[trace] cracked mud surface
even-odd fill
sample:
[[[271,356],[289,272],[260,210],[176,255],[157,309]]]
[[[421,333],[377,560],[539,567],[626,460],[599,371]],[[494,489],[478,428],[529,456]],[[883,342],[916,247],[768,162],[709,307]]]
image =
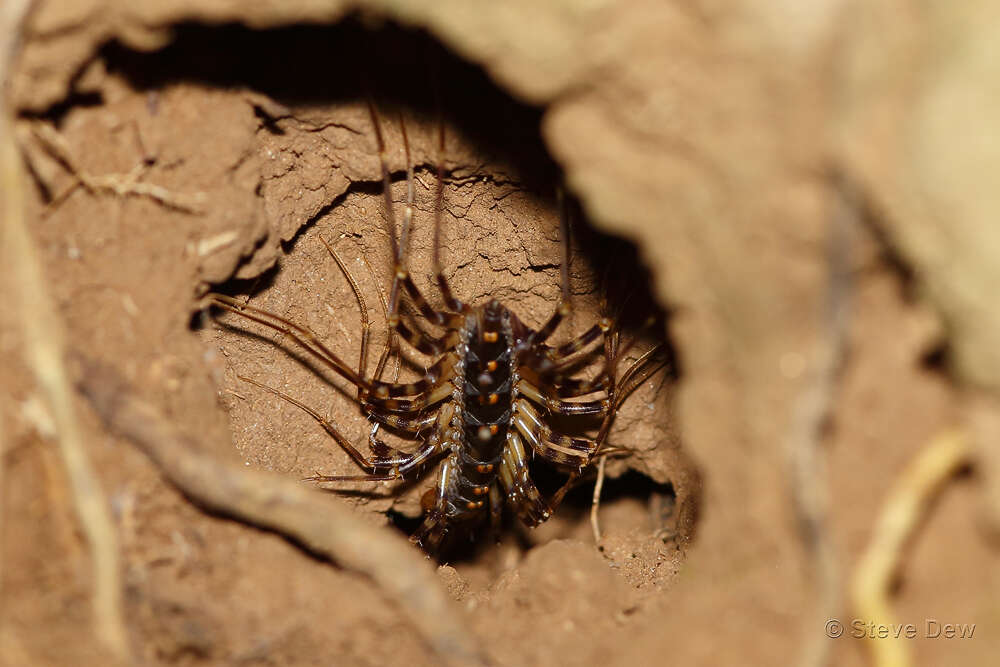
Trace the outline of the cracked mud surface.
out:
[[[789,16],[751,4],[621,2],[613,7],[513,4],[474,15],[445,3],[362,3],[370,14],[342,25],[337,2],[233,3],[40,2],[11,88],[19,114],[17,139],[32,177],[28,216],[73,351],[107,362],[213,455],[291,477],[357,472],[347,456],[306,414],[238,377],[284,391],[319,411],[357,442],[369,431],[344,382],[297,357],[279,334],[198,313],[199,296],[216,288],[308,327],[353,365],[359,350],[361,316],[355,295],[321,242],[331,243],[357,279],[372,322],[372,362],[386,336],[379,301],[391,271],[375,143],[365,101],[375,99],[387,138],[398,215],[406,195],[401,123],[406,127],[415,166],[415,226],[408,252],[416,282],[429,293],[439,100],[447,136],[443,266],[458,296],[471,303],[497,297],[532,326],[542,322],[558,299],[560,250],[554,188],[564,177],[587,217],[575,227],[571,284],[575,310],[559,341],[580,333],[600,315],[601,283],[629,292],[627,330],[634,336],[654,300],[668,309],[666,334],[678,355],[679,379],[660,374],[639,388],[622,410],[610,440],[631,454],[609,464],[601,513],[602,551],[594,548],[589,521],[591,481],[583,483],[551,520],[531,532],[508,523],[498,545],[487,539],[458,551],[437,573],[478,643],[495,664],[785,664],[821,642],[831,664],[868,665],[865,643],[850,637],[827,643],[816,623],[817,608],[850,619],[849,585],[889,486],[935,432],[975,416],[964,382],[990,385],[989,313],[976,315],[991,262],[941,260],[936,252],[988,237],[990,225],[961,227],[948,246],[934,235],[934,219],[906,202],[935,201],[940,221],[949,219],[938,179],[928,186],[904,130],[912,99],[939,99],[876,65],[871,26],[844,35],[837,1]],[[391,599],[370,581],[312,558],[282,538],[201,511],[166,483],[143,456],[107,432],[81,402],[88,447],[120,534],[128,631],[136,655],[150,665],[438,664]],[[45,408],[39,401],[9,311],[1,310],[0,360],[5,368],[1,664],[104,665],[109,657],[93,638],[89,560]],[[979,468],[950,485],[912,543],[893,600],[900,622],[980,623],[974,642],[914,641],[915,664],[981,664],[997,652],[995,550],[982,536],[993,470],[985,454]],[[830,211],[838,195],[824,174],[832,161],[863,186],[870,209],[849,240],[850,306],[845,361],[817,444],[825,466],[807,478],[829,494],[823,534],[838,564],[837,594],[827,599],[793,490],[790,432],[825,333]],[[363,485],[329,498],[390,531],[412,530],[428,475],[415,483]],[[895,30],[890,45],[919,63],[922,42]],[[932,108],[920,119],[933,154],[966,164],[934,142]],[[897,2],[857,10],[871,20],[905,13]],[[400,376],[416,378],[427,359],[409,352]],[[376,18],[380,10],[434,34],[414,33]],[[870,59],[831,61],[828,43]],[[964,198],[962,221],[978,220],[975,197]],[[938,15],[906,28],[931,35]],[[637,241],[638,252],[589,225]],[[643,332],[636,354],[660,334]]]
[[[390,282],[391,260],[374,134],[365,101],[354,89],[309,90],[240,60],[220,61],[216,32],[190,28],[164,52],[144,55],[109,47],[84,76],[95,103],[71,104],[52,127],[40,118],[23,124],[33,173],[50,201],[45,213],[51,234],[41,241],[53,266],[66,266],[56,290],[81,349],[119,364],[121,349],[146,347],[123,364],[129,379],[147,389],[210,448],[254,467],[300,478],[312,474],[357,474],[357,467],[306,413],[239,378],[244,376],[293,396],[321,413],[356,442],[363,442],[371,425],[355,406],[350,386],[272,332],[228,316],[215,321],[196,311],[199,293],[235,275],[217,287],[310,329],[354,366],[360,349],[361,319],[359,301],[320,239],[334,246],[358,282],[372,322],[369,373],[387,337],[380,301]],[[147,656],[157,662],[200,661],[301,664],[329,656],[363,664],[422,663],[422,649],[395,609],[363,583],[302,558],[291,545],[198,515],[134,456],[108,453],[123,480],[112,497],[123,531],[129,601]],[[399,91],[386,71],[373,71],[369,82],[389,149],[397,221],[407,194],[401,124],[405,124],[415,167],[415,218],[409,249],[411,271],[423,291],[439,299],[429,280],[434,215],[436,138],[441,121],[446,123],[446,187],[441,258],[456,295],[470,304],[497,297],[530,326],[540,327],[558,300],[561,247],[555,192],[559,172],[540,144],[537,112],[511,101],[472,69],[441,57],[443,95],[460,99],[439,122],[428,101],[429,79]],[[504,629],[502,637],[524,636],[524,624],[542,624],[561,587],[587,581],[589,606],[576,612],[616,627],[637,599],[626,580],[642,597],[665,587],[680,563],[682,545],[674,487],[689,474],[671,418],[671,375],[662,372],[638,388],[621,412],[609,441],[635,454],[610,463],[602,558],[594,547],[589,522],[590,481],[580,486],[553,520],[533,532],[508,522],[499,545],[483,535],[473,549],[462,547],[442,576],[486,633],[493,633],[491,617],[508,614],[557,563],[574,563],[565,582],[547,582],[555,598]],[[573,232],[571,291],[574,311],[552,342],[567,342],[600,318],[601,280],[627,297],[626,335],[640,338],[629,360],[655,343],[655,335],[633,326],[653,310],[632,250],[580,225]],[[419,498],[434,471],[402,484],[350,484],[329,502],[349,502],[376,523],[388,525],[392,514],[405,530],[419,514]],[[355,26],[327,47],[329,31],[309,30],[253,38],[243,30],[223,31],[230,46],[250,39],[243,53],[296,46],[313,60],[343,61],[365,37]],[[132,172],[167,193],[163,199],[81,190],[63,194],[74,182],[52,145],[68,153],[79,174],[119,177]],[[431,48],[426,40],[395,31],[380,39],[400,51]],[[429,360],[406,348],[399,377],[415,379]],[[190,51],[210,53],[217,67],[208,75],[186,69]],[[575,643],[575,630],[550,647],[553,656]],[[54,648],[43,659],[59,661],[71,655]],[[682,487],[679,497],[691,508],[693,488]],[[629,467],[643,472],[616,483]],[[393,641],[373,650],[387,632]],[[169,204],[195,202],[189,211]]]

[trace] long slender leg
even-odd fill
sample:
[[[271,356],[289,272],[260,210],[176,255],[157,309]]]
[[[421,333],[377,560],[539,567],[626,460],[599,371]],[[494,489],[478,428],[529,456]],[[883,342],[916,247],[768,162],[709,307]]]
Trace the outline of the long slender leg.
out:
[[[370,411],[369,416],[370,420],[395,429],[409,433],[419,433],[431,426],[434,422],[434,416],[430,415],[414,418],[406,418],[393,414],[383,414],[377,411]]]
[[[566,379],[557,376],[552,383],[553,388],[558,396],[562,398],[569,398],[585,396],[606,389],[608,385],[608,376],[607,371],[603,371],[596,376],[588,380],[570,378]]]
[[[399,288],[402,284],[424,316],[433,323],[444,326],[448,320],[448,313],[443,313],[433,310],[410,277],[404,258],[405,249],[407,245],[413,214],[413,200],[414,196],[413,175],[408,139],[401,117],[401,127],[407,162],[407,201],[403,219],[403,227],[398,241],[396,235],[396,223],[391,192],[391,175],[388,164],[388,157],[380,122],[373,103],[369,102],[369,109],[376,137],[383,180],[384,200],[389,228],[390,243],[393,257],[393,279],[389,299],[389,324],[395,328],[399,320]],[[409,334],[399,331],[405,338]]]
[[[356,476],[314,476],[306,479],[310,481],[333,481],[389,479],[396,479],[423,463],[441,449],[437,439],[429,439],[414,453],[369,460],[330,422],[313,409],[289,395],[248,378],[241,376],[241,379],[279,397],[304,411],[322,426],[327,433],[346,451],[360,468],[370,472],[366,475]]]
[[[526,351],[522,353],[522,364],[529,366],[539,374],[551,375],[563,372],[568,368],[582,361],[595,352],[593,350],[585,355],[575,356],[603,335],[607,336],[612,329],[613,322],[608,318],[603,318],[575,339],[556,348],[550,348],[546,346],[532,346],[530,336],[525,343]]]
[[[352,383],[361,390],[361,400],[366,404],[383,408],[391,412],[412,412],[445,399],[451,393],[451,387],[447,384],[435,387],[433,391],[404,400],[389,398],[391,389],[397,386],[405,390],[409,389],[412,384],[394,385],[380,383],[376,388],[367,380],[361,377],[320,341],[316,335],[307,329],[272,313],[243,303],[225,295],[211,293],[205,297],[212,304],[279,332],[289,336],[304,349]]]
[[[508,501],[516,510],[522,522],[529,526],[535,526],[543,522],[551,515],[552,509],[544,499],[531,479],[527,464],[527,458],[523,443],[517,432],[512,430],[508,434],[506,446],[503,453],[498,476],[508,495]]]
[[[590,518],[595,544],[600,544],[601,540],[601,535],[598,512],[600,503],[601,494],[605,477],[605,472],[606,456],[602,454],[599,458],[597,478],[592,496],[592,501]]]
[[[599,399],[588,401],[573,402],[561,400],[549,395],[525,379],[520,379],[515,386],[519,394],[523,395],[552,412],[565,415],[603,415],[611,406],[611,402],[607,399]]]
[[[596,446],[588,459],[587,464],[596,456],[610,453],[609,448],[604,446],[612,424],[620,406],[627,396],[643,381],[666,364],[666,360],[656,361],[656,354],[662,351],[662,346],[657,346],[643,355],[627,369],[623,377],[622,385],[624,389],[620,392],[616,391],[613,372],[611,376],[611,385],[608,390],[609,399],[612,403],[612,407],[605,416],[594,442]],[[554,495],[552,500],[553,506],[557,506],[568,491],[575,483],[582,473],[585,465],[581,466],[572,472],[564,484]],[[606,352],[609,358],[615,355],[617,344],[617,335],[606,340]]]
[[[393,413],[410,413],[419,411],[450,398],[453,392],[453,388],[450,382],[445,381],[427,393],[406,399],[389,398],[366,396],[364,406],[369,407],[380,408]]]
[[[553,313],[543,326],[531,336],[532,343],[539,344],[548,339],[558,326],[564,317],[568,317],[572,309],[570,297],[570,268],[569,211],[564,192],[561,186],[558,190],[558,196],[560,212],[560,232],[562,244],[561,283],[561,299]]]
[[[389,324],[388,307],[386,298],[380,287],[376,284],[376,289],[379,300],[386,323],[387,329],[387,336],[385,345],[377,363],[373,377],[375,382],[380,382],[387,362],[394,349],[397,353],[396,362],[394,369],[392,382],[395,383],[398,378],[400,367],[400,361],[399,350],[396,349],[395,330]],[[368,269],[369,273],[373,279],[377,283],[375,279],[376,275],[366,254],[362,252],[361,256]]]
[[[381,377],[391,350],[394,339],[393,335],[397,330],[389,326],[387,342],[377,364],[372,384],[375,394],[381,394],[383,386],[389,397],[394,397],[420,394],[437,385],[442,376],[446,374],[455,361],[455,357],[449,353],[440,357],[431,368],[427,369],[423,378],[414,383],[404,384],[397,383],[399,369],[398,356],[392,382],[381,382]],[[385,296],[381,289],[376,288],[387,326],[389,325],[389,311]],[[443,343],[446,348],[450,348],[447,334],[436,342]],[[374,273],[366,256],[362,256],[374,278]]]
[[[417,329],[410,329],[397,315],[395,320],[389,320],[393,329],[412,347],[423,354],[430,356],[440,355],[455,344],[457,324],[450,316],[446,322],[451,327],[440,338],[434,338]]]
[[[440,259],[440,241],[443,212],[444,182],[444,169],[443,165],[445,148],[445,131],[443,118],[439,125],[439,135],[436,171],[437,182],[435,200],[434,236],[433,243],[432,266],[438,286],[446,306],[450,310],[457,313],[467,313],[469,308],[455,297],[444,274]]]
[[[209,304],[227,310],[247,319],[258,323],[290,337],[302,347],[357,387],[366,391],[370,390],[369,382],[357,374],[338,356],[326,347],[313,332],[282,317],[239,301],[229,296],[210,292],[205,298]]]
[[[552,412],[564,415],[604,415],[610,410],[616,410],[633,390],[668,362],[664,359],[658,359],[657,355],[663,351],[664,345],[658,345],[645,353],[631,365],[618,383],[620,389],[609,392],[608,398],[585,401],[561,401],[557,396],[566,397],[562,389],[550,391],[536,386],[527,380],[521,378],[516,385],[519,393]],[[570,392],[569,397],[580,397],[594,392],[596,387],[607,388],[609,375],[605,370],[595,380],[583,382],[577,386],[582,390],[576,393]]]
[[[358,366],[358,377],[365,377],[367,365],[367,355],[370,333],[370,323],[367,306],[359,286],[356,280],[347,268],[345,264],[329,243],[320,235],[320,239],[348,281],[359,304],[361,315],[362,332]],[[358,400],[362,399],[362,387],[358,386]]]
[[[380,387],[384,387],[388,390],[387,396],[392,397],[419,395],[436,386],[442,378],[450,373],[456,360],[455,354],[446,354],[425,371],[425,375],[418,381],[407,384],[392,383],[377,381],[371,382],[375,393],[379,393]]]
[[[310,481],[319,483],[353,481],[391,481],[401,479],[406,475],[418,469],[441,452],[440,447],[430,442],[425,442],[414,453],[382,458],[375,457],[366,464],[366,468],[372,472],[360,475],[324,475],[318,474],[304,478],[303,481]]]
[[[552,463],[563,466],[571,466],[578,469],[586,466],[597,449],[599,443],[595,440],[568,436],[555,432],[543,423],[531,405],[523,399],[519,399],[516,403],[512,421],[517,431],[536,454]]]
[[[664,351],[664,345],[661,344],[649,350],[640,357],[626,370],[618,384],[614,399],[614,405],[615,411],[621,405],[631,392],[651,376],[669,363],[668,359],[656,357]]]
[[[439,470],[437,483],[432,494],[426,494],[422,502],[425,512],[422,524],[410,537],[410,541],[420,546],[430,553],[436,551],[448,530],[447,501],[447,491],[451,482],[452,472],[457,465],[453,455],[446,458]]]

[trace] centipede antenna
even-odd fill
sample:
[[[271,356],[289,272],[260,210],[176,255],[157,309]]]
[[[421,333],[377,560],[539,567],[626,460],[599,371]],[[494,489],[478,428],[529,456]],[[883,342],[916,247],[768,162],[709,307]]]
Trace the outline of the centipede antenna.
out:
[[[570,247],[571,243],[570,234],[571,226],[570,222],[571,212],[564,189],[561,185],[557,190],[557,196],[560,212],[560,230],[562,257],[561,266],[561,292],[563,303],[569,303],[571,291],[570,280]]]

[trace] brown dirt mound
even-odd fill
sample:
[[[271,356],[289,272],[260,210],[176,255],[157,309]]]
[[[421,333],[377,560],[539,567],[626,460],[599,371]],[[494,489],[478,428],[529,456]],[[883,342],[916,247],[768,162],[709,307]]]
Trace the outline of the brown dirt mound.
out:
[[[0,140],[27,169],[23,218],[46,276],[39,298],[22,279],[22,255],[6,258],[13,306],[0,311],[3,407],[0,663],[104,665],[114,657],[116,623],[131,659],[152,664],[438,664],[479,651],[494,664],[858,664],[900,648],[921,664],[986,664],[998,647],[994,535],[996,386],[992,197],[982,195],[990,150],[972,142],[995,122],[976,115],[967,95],[997,67],[983,49],[985,17],[961,10],[918,11],[896,1],[861,7],[833,1],[788,14],[752,3],[496,4],[473,13],[464,3],[363,3],[311,2],[122,2],[39,2],[26,21],[7,92],[16,123]],[[555,187],[565,179],[585,218],[575,229],[571,282],[575,310],[559,339],[568,340],[594,323],[606,293],[640,351],[664,340],[677,355],[671,371],[644,382],[624,406],[609,440],[630,455],[609,463],[600,517],[604,538],[592,544],[589,478],[535,531],[508,524],[499,545],[485,539],[455,550],[432,578],[418,553],[398,550],[432,475],[403,485],[358,484],[348,493],[321,496],[357,531],[327,549],[322,526],[259,518],[302,499],[267,485],[252,517],[185,486],[185,471],[139,453],[80,398],[72,409],[100,491],[82,492],[63,417],[35,351],[48,343],[31,325],[51,295],[77,380],[95,363],[117,375],[151,413],[147,426],[172,424],[170,456],[190,447],[220,463],[217,492],[244,508],[256,500],[239,486],[241,468],[286,477],[356,473],[356,467],[308,415],[240,377],[289,393],[362,442],[369,428],[345,383],[292,349],[284,336],[199,310],[199,297],[219,289],[308,327],[353,364],[362,337],[359,303],[322,241],[346,259],[371,315],[373,357],[386,339],[379,301],[391,269],[378,162],[366,100],[375,99],[385,128],[396,204],[406,199],[402,129],[406,128],[416,169],[412,272],[429,293],[438,117],[447,135],[443,263],[457,295],[472,303],[496,297],[537,327],[558,300],[560,249]],[[104,557],[85,501],[109,515],[121,564],[102,580]],[[869,642],[864,635],[911,623],[916,636],[903,642]],[[666,311],[664,332],[641,328],[656,303]],[[977,625],[972,638],[943,638],[946,623]],[[403,361],[401,377],[416,377],[427,360],[412,352]],[[880,518],[894,497],[913,525]],[[830,619],[844,623],[844,636],[831,639]],[[958,425],[957,439],[934,439]]]

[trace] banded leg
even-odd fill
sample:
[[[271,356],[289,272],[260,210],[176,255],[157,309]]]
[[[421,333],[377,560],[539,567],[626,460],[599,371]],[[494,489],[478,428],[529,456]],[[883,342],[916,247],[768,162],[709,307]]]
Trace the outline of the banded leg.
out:
[[[394,350],[397,354],[392,383],[395,383],[398,379],[400,367],[400,357],[394,329],[389,324],[389,314],[387,300],[382,290],[377,284],[376,275],[366,254],[362,251],[361,256],[374,282],[380,305],[385,319],[387,331],[387,339],[375,368],[373,384],[380,383],[387,362]]]
[[[325,346],[313,332],[286,319],[262,309],[246,304],[226,295],[215,293],[208,293],[205,298],[209,304],[223,309],[255,322],[290,337],[304,349],[361,390],[370,391],[371,387],[368,381],[351,369],[347,363]]]
[[[427,390],[437,386],[448,361],[453,359],[449,354],[440,359],[425,375],[419,382],[407,384],[385,383],[377,379],[371,381],[375,394],[388,389],[389,396],[410,395],[418,396]],[[367,364],[367,346],[369,341],[370,325],[366,303],[357,282],[335,250],[320,236],[323,243],[348,281],[358,301],[362,318],[362,339],[358,375],[364,377]],[[384,414],[376,410],[368,410],[368,417],[377,423],[370,433],[369,440],[373,452],[380,446],[376,436],[379,424],[414,433],[418,433],[432,424],[434,420],[433,416],[411,419],[407,419],[394,414]],[[376,379],[381,376],[394,341],[391,328],[375,371]],[[378,289],[378,294],[384,314],[388,322],[388,308],[383,293]],[[359,388],[357,397],[363,407],[370,405]],[[365,256],[364,260],[371,272],[371,267]],[[397,363],[395,374],[397,378],[399,368]]]
[[[456,360],[455,354],[446,354],[425,371],[425,375],[419,380],[413,383],[405,384],[392,383],[377,381],[372,381],[373,393],[377,396],[394,397],[419,395],[436,386],[442,378],[449,377]]]
[[[602,370],[598,375],[591,379],[587,380],[570,378],[566,379],[557,376],[554,380],[552,384],[553,389],[558,397],[563,398],[572,398],[585,396],[600,391],[606,390],[608,386],[608,374],[606,370]]]
[[[544,499],[532,480],[527,465],[527,458],[523,442],[516,431],[510,430],[498,473],[500,481],[507,493],[508,501],[515,509],[522,522],[531,527],[538,525],[546,520],[551,514],[553,509]]]
[[[594,442],[595,446],[586,464],[588,464],[597,456],[604,456],[612,453],[609,448],[604,446],[614,419],[620,406],[630,393],[640,384],[666,364],[667,360],[656,360],[656,355],[663,351],[663,346],[659,345],[648,351],[632,364],[623,375],[622,381],[623,391],[616,391],[613,372],[610,377],[611,383],[608,392],[612,407],[605,416]],[[557,505],[582,474],[584,464],[571,473],[566,481],[553,497],[552,502]],[[613,357],[617,346],[617,335],[606,340],[606,352],[609,357]],[[599,502],[599,491],[595,488],[594,506]]]
[[[410,537],[411,542],[421,547],[429,553],[436,551],[448,530],[447,493],[456,465],[453,455],[445,459],[439,470],[436,486],[422,498],[422,504],[424,511],[424,516],[421,525]]]
[[[400,120],[407,165],[407,198],[403,219],[403,226],[398,241],[396,234],[396,222],[391,192],[391,174],[389,169],[387,151],[379,119],[373,103],[369,102],[369,110],[377,142],[380,165],[382,173],[384,197],[390,242],[393,259],[393,279],[389,299],[389,324],[395,328],[399,322],[399,288],[401,284],[409,294],[422,314],[434,324],[446,325],[449,313],[438,312],[431,307],[410,277],[404,258],[404,253],[407,246],[414,210],[413,204],[414,200],[413,171],[407,134],[402,118]],[[410,333],[407,329],[407,333],[400,332],[405,338],[409,335],[417,338],[420,334]],[[440,353],[439,349],[428,353]]]
[[[583,438],[568,436],[554,431],[542,421],[532,406],[524,399],[517,399],[512,421],[517,431],[534,451],[538,455],[554,464],[582,469],[589,463],[599,446],[599,441]]]
[[[321,235],[321,241],[347,280],[358,302],[360,308],[362,331],[358,367],[358,377],[365,377],[367,365],[367,354],[370,335],[370,323],[367,306],[358,283],[334,249]],[[357,399],[361,399],[363,394],[362,387],[358,386],[357,391]]]
[[[445,131],[443,118],[439,125],[438,155],[436,161],[436,177],[437,181],[435,199],[435,210],[432,267],[439,290],[442,295],[446,308],[456,313],[467,313],[470,309],[455,297],[444,274],[440,260],[440,241],[443,212],[444,182],[443,164],[445,149]]]
[[[455,331],[458,327],[458,323],[449,318],[448,322],[450,329],[439,338],[435,338],[418,329],[410,329],[397,314],[395,319],[390,318],[390,326],[412,347],[423,354],[429,356],[436,356],[442,354],[456,343],[457,337]]]
[[[543,326],[531,336],[531,343],[540,344],[547,340],[556,329],[564,317],[568,317],[572,311],[570,296],[570,267],[569,212],[564,190],[560,187],[557,194],[559,202],[560,214],[560,232],[562,244],[561,281],[561,298],[553,313]]]
[[[401,414],[418,412],[450,398],[453,392],[453,387],[449,381],[444,381],[427,393],[405,399],[399,398],[377,397],[368,395],[364,397],[363,406],[367,409],[380,408],[389,412]]]
[[[612,321],[607,318],[603,318],[575,339],[556,348],[544,347],[544,353],[534,352],[530,345],[530,337],[525,345],[527,351],[522,362],[540,374],[549,375],[564,371],[569,367],[583,360],[585,357],[575,356],[603,335],[607,336],[612,329]]]
[[[379,383],[377,390],[370,381],[360,376],[341,359],[321,342],[313,332],[282,317],[236,300],[226,295],[211,293],[205,296],[209,303],[288,336],[312,355],[360,389],[363,402],[378,407],[383,407],[391,412],[413,412],[445,399],[451,392],[451,385],[443,384],[436,387],[432,391],[403,400],[388,398],[393,391],[397,392],[407,391],[412,387],[412,383],[395,384]],[[447,387],[446,391],[441,387]]]
[[[574,402],[561,400],[546,393],[526,380],[520,379],[515,386],[519,394],[523,395],[552,412],[564,415],[604,415],[611,407],[611,401],[607,399],[598,399],[587,401]]]
[[[560,384],[553,384],[551,390],[538,387],[523,379],[518,382],[518,391],[552,412],[564,415],[604,415],[609,410],[617,410],[628,395],[637,387],[666,364],[666,360],[656,358],[664,349],[664,345],[658,345],[645,353],[631,365],[618,383],[622,389],[610,390],[610,372],[607,368],[592,380],[574,380],[564,381]],[[558,400],[562,398],[579,398],[603,389],[608,391],[608,398],[577,402]],[[608,366],[614,366],[614,359],[608,361]]]
[[[386,481],[400,478],[405,474],[413,471],[440,451],[439,439],[428,438],[415,453],[392,456],[377,457],[369,460],[330,422],[313,409],[285,393],[241,375],[240,379],[256,386],[294,405],[305,412],[315,420],[362,469],[371,472],[365,475],[329,476],[313,475],[304,481]],[[384,451],[392,451],[384,442],[377,441]],[[387,473],[379,472],[386,467],[391,471]]]

